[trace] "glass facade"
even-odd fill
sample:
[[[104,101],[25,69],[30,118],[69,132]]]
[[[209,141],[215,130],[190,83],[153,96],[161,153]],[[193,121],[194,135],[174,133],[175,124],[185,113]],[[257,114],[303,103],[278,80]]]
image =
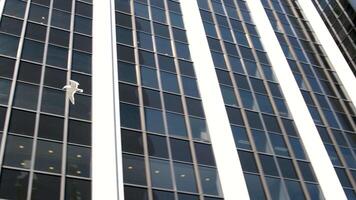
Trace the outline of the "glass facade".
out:
[[[317,127],[318,131],[341,183],[349,199],[355,199],[355,181],[354,179],[355,169],[355,108],[343,91],[343,88],[335,72],[324,53],[323,49],[319,44],[308,22],[303,16],[303,12],[298,8],[297,1],[289,1],[261,0],[271,23],[274,28],[276,35],[292,70],[296,81]]]
[[[192,199],[204,199],[215,200],[222,199],[222,194],[206,122],[193,65],[191,59],[179,2],[170,0],[116,0],[115,4],[117,63],[118,68],[121,128],[125,200],[150,199],[178,200]]]
[[[351,0],[312,0],[316,8],[336,42],[342,52],[344,56],[351,68],[356,77],[356,28],[355,24],[356,20],[356,3]]]
[[[297,130],[275,76],[267,55],[260,41],[259,34],[254,24],[245,1],[239,0],[224,1],[216,0],[198,0],[200,11],[207,37],[217,76],[234,137],[249,193],[251,199],[305,199],[313,197],[315,199],[323,199],[316,179],[308,158],[305,152]]]
[[[1,167],[0,190],[0,199],[61,199],[91,199],[91,70],[91,37],[92,9],[91,0],[34,0],[30,1],[14,0],[6,0],[0,20],[0,130],[1,141],[0,162]],[[72,105],[65,98],[65,91],[61,89],[70,80],[78,81],[84,92],[76,95],[76,104]]]

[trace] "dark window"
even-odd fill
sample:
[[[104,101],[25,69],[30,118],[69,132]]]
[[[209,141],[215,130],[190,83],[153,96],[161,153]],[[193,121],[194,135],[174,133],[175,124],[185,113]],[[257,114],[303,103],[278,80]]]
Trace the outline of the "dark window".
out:
[[[62,144],[58,143],[39,140],[37,142],[36,156],[35,161],[35,169],[37,170],[55,173],[61,173],[62,148]]]
[[[67,66],[68,54],[68,49],[55,46],[51,45],[48,45],[48,49],[47,56],[46,64],[58,67],[65,68],[66,70]]]
[[[284,139],[282,135],[273,134],[271,133],[269,134],[273,149],[275,153],[275,154],[283,156],[289,156],[289,153],[284,140]]]
[[[23,21],[12,18],[4,16],[5,17],[2,17],[0,25],[0,31],[12,34],[19,35],[20,35],[22,28],[22,22]]]
[[[139,108],[136,106],[121,103],[120,106],[120,110],[121,118],[120,116],[121,121],[121,125],[124,127],[132,128],[136,129],[140,129],[141,127]]]
[[[138,16],[145,18],[149,18],[148,7],[147,5],[135,2],[134,5],[135,15]]]
[[[66,85],[67,81],[67,73],[66,71],[53,68],[49,67],[46,67],[45,72],[44,85],[61,89]]]
[[[145,169],[145,165],[143,157],[137,156],[133,156],[124,154],[123,157],[123,168],[124,174],[123,172],[124,178],[124,183],[129,183],[142,185],[146,185],[146,178]]]
[[[241,164],[243,171],[250,172],[258,173],[258,169],[257,168],[255,159],[253,153],[248,152],[244,151],[238,151],[238,153]]]
[[[187,141],[175,139],[173,139],[171,137],[170,141],[172,153],[172,158],[175,160],[190,162],[192,162],[191,152],[190,149],[189,142]]]
[[[250,150],[251,150],[251,145],[249,140],[247,136],[247,132],[245,128],[244,127],[232,126],[231,127],[231,128],[233,135],[236,147],[239,148]]]
[[[246,111],[247,118],[249,122],[249,125],[253,128],[259,129],[263,129],[263,128],[259,114],[255,112]]]
[[[145,108],[145,118],[146,130],[150,132],[160,133],[162,134],[165,132],[164,127],[163,120],[162,111],[158,110]]]
[[[152,35],[141,32],[137,32],[137,43],[139,48],[147,49],[149,50],[153,50]]]
[[[165,137],[164,137],[153,135],[148,134],[147,138],[148,146],[148,152],[150,156],[161,157],[168,158],[167,142]]]
[[[75,32],[81,33],[89,35],[93,34],[92,33],[92,23],[91,19],[90,19],[83,17],[79,16],[75,16],[75,23],[74,28]]]
[[[7,105],[8,104],[8,100],[11,86],[11,81],[4,79],[0,79],[0,104],[1,104]]]
[[[15,60],[3,57],[0,57],[0,76],[8,78],[12,78],[15,64]]]
[[[26,2],[17,0],[12,0],[14,1],[6,1],[3,13],[9,15],[21,18],[23,18],[25,13],[26,6]]]
[[[23,46],[22,55],[22,59],[24,59],[37,62],[42,63],[43,57],[44,48],[44,44],[42,43],[29,40],[25,39]]]
[[[53,9],[52,12],[51,20],[51,24],[52,26],[62,28],[68,30],[70,29],[70,20],[71,18],[70,13],[64,12],[59,10]],[[90,27],[92,27],[89,24],[87,25]],[[77,16],[76,17],[77,19]]]
[[[246,76],[241,75],[237,74],[234,74],[235,80],[238,87],[244,89],[251,90],[248,84]]]
[[[137,87],[126,84],[119,83],[119,90],[120,100],[126,102],[137,104],[138,104],[138,91]]]
[[[151,29],[150,22],[147,20],[146,20],[139,18],[136,17],[135,19],[136,21],[136,29],[139,31],[148,32],[146,33],[151,33]]]
[[[199,164],[215,166],[215,161],[213,153],[211,146],[211,145],[204,144],[198,143],[194,143],[197,160]]]
[[[68,145],[67,148],[67,165],[66,169],[68,175],[80,176],[85,177],[90,177],[91,161],[91,156],[90,149],[85,147],[81,147],[72,145]]]
[[[174,39],[179,41],[186,42],[187,42],[186,32],[183,30],[175,28],[172,28]],[[169,2],[171,2],[170,0]]]
[[[195,195],[186,194],[180,193],[178,195],[178,199],[181,200],[199,200],[199,197]]]
[[[182,81],[184,92],[185,95],[199,98],[200,97],[198,89],[197,81],[194,79],[183,76],[182,77],[181,76],[182,80]]]
[[[240,110],[240,109],[230,107],[226,106],[226,109],[230,123],[237,125],[244,125],[244,124]]]
[[[122,62],[118,62],[118,73],[119,79],[120,81],[124,81],[132,83],[136,83],[136,70],[134,65],[132,64]]]
[[[153,198],[156,200],[174,200],[174,193],[172,192],[161,191],[157,190],[153,190]]]
[[[85,36],[77,34],[74,34],[73,39],[73,47],[74,49],[83,51],[90,52],[92,51],[92,41],[90,37]]]
[[[217,170],[213,168],[203,167],[200,166],[199,168],[200,176],[200,180],[202,184],[204,194],[219,196],[223,196],[222,195],[219,178],[218,175]]]
[[[169,162],[167,161],[155,159],[150,159],[150,170],[152,186],[155,187],[166,188],[171,189],[172,187],[172,182],[170,166]]]
[[[143,86],[151,87],[156,88],[158,88],[158,83],[156,71],[155,69],[145,68],[147,67],[141,67],[141,81]]]
[[[35,123],[35,114],[31,112],[22,111],[14,109],[13,109],[11,114],[9,132],[27,135],[32,136],[33,134]],[[18,125],[21,124],[21,126]]]
[[[245,178],[249,194],[251,200],[261,200],[266,199],[259,176],[245,173]]]
[[[192,165],[179,163],[174,162],[174,171],[176,179],[177,190],[181,191],[196,192],[197,192],[195,174]]]
[[[296,179],[297,177],[297,175],[294,168],[292,161],[288,159],[277,158],[278,162],[279,165],[282,173],[282,176],[286,178],[292,178]]]
[[[268,115],[263,115],[263,119],[264,121],[268,131],[276,132],[280,133],[281,131],[277,120],[276,117]]]
[[[166,17],[165,12],[164,10],[153,7],[151,7],[151,15],[153,20],[156,21],[163,23],[166,23]]]
[[[196,116],[204,118],[205,117],[202,105],[202,102],[199,100],[194,99],[190,98],[186,98],[186,102],[189,115]]]
[[[310,164],[306,162],[298,161],[298,165],[302,173],[303,177],[304,180],[306,181],[310,181],[314,182],[316,181],[315,176],[313,172],[313,170]]]
[[[183,113],[183,108],[181,98],[181,97],[182,96],[169,94],[167,93],[162,94],[164,95],[165,108],[166,110],[181,113]]]
[[[305,199],[305,197],[299,182],[294,181],[286,180],[286,184],[287,190],[289,194],[290,199],[293,200],[301,200]]]
[[[340,181],[342,186],[345,187],[352,187],[352,186],[346,173],[344,169],[338,168],[334,168]]]
[[[160,72],[161,76],[162,86],[163,90],[176,93],[179,93],[179,88],[178,83],[177,76],[174,74],[163,72],[162,71]]]
[[[91,124],[89,123],[84,122],[75,120],[69,120],[68,131],[68,142],[73,143],[87,145],[91,145]]]
[[[18,80],[26,81],[28,82],[40,84],[41,74],[41,70],[42,66],[26,62],[21,62],[19,68],[18,76]]]
[[[274,114],[273,108],[271,103],[268,97],[265,95],[257,94],[256,92],[256,97],[260,110],[260,111],[268,113]],[[275,99],[275,103],[277,104],[276,106],[278,107],[278,100],[280,99]]]
[[[35,173],[33,178],[32,193],[31,199],[44,200],[48,198],[53,199],[59,199],[60,197],[60,177],[58,176],[54,176],[41,174]]]
[[[72,0],[54,0],[53,5],[54,8],[56,8],[67,11],[71,11],[72,4]]]
[[[91,55],[89,54],[84,53],[76,51],[73,51],[72,56],[72,70],[73,70],[86,73],[91,74]]]
[[[193,65],[192,63],[187,61],[179,60],[178,63],[179,61],[179,66],[180,72],[182,75],[186,75],[188,76],[195,77],[195,73],[194,70]]]
[[[115,16],[116,25],[119,25],[124,26],[130,28],[132,27],[131,16],[129,15],[124,14],[117,12],[116,11]]]
[[[143,65],[151,67],[155,67],[155,61],[154,54],[148,51],[139,50],[139,61],[141,65]]]
[[[86,94],[91,94],[92,86],[91,87],[92,82],[91,80],[91,76],[81,74],[77,73],[72,73],[71,75],[71,79],[76,81],[80,83],[80,84],[79,88],[83,89],[83,93]]]
[[[154,23],[156,22],[153,23],[154,31],[155,35],[161,36],[163,37],[170,38],[169,31],[169,29],[167,25],[159,24],[161,23]]]
[[[305,161],[306,157],[306,156],[301,143],[299,139],[291,137],[289,137],[289,140],[291,145],[294,152],[295,157],[299,159],[304,159]]]
[[[122,148],[124,152],[135,153],[139,154],[143,154],[143,145],[142,134],[139,132],[123,129],[121,131],[122,144]]]
[[[64,91],[47,88],[43,88],[42,100],[41,105],[41,111],[44,112],[56,114],[63,115],[64,111],[65,103],[64,105],[65,97],[65,93]]]
[[[75,98],[75,105],[71,104],[70,105],[70,117],[78,118],[88,120],[92,119],[91,118],[91,97],[77,94]]]
[[[92,17],[92,6],[89,4],[78,2],[76,2],[75,8],[75,12],[76,14],[88,17]]]
[[[172,55],[172,52],[171,41],[168,39],[163,38],[155,36],[157,37],[155,37],[157,52],[160,53],[161,53],[165,55]]]
[[[65,46],[67,47],[69,44],[69,32],[53,28],[50,29],[49,41],[50,43],[58,45]]]
[[[230,79],[229,72],[222,70],[217,70],[216,68],[216,72],[218,79],[219,83],[224,84],[231,86],[232,86],[231,77]]]
[[[32,141],[32,139],[21,137],[9,135],[7,137],[5,152],[4,159],[4,165],[9,166],[21,168],[25,168],[29,169],[31,164]]]
[[[288,199],[288,197],[285,186],[284,185],[279,178],[274,178],[266,177],[266,181],[271,195],[272,199]]]
[[[259,154],[260,161],[264,172],[266,175],[279,176],[277,169],[276,164],[272,156],[270,156]]]
[[[37,5],[33,4],[32,4],[30,8],[29,17],[28,15],[28,20],[40,23],[41,24],[47,24],[48,20],[48,16],[49,8],[47,7]]]
[[[122,27],[118,27],[120,26],[116,27],[116,39],[118,43],[127,44],[127,45],[131,45],[133,44],[132,31],[133,30]]]
[[[160,92],[155,90],[146,89],[142,89],[143,97],[144,106],[157,108],[160,109],[161,107],[161,105]]]
[[[147,189],[134,187],[129,186],[125,186],[124,188],[125,200],[148,200],[148,196]]]
[[[168,132],[170,135],[183,137],[187,137],[187,133],[185,121],[184,117],[185,116],[172,113],[167,112],[166,114],[167,120]]]
[[[41,114],[40,117],[39,128],[38,133],[38,137],[57,140],[61,141],[63,138],[63,133],[64,119],[62,118],[52,116]]]
[[[17,53],[17,50],[19,39],[16,37],[5,34],[0,33],[0,46],[3,47],[7,47],[5,48],[0,48],[0,54],[4,54],[3,55],[15,57]]]
[[[272,150],[270,145],[267,139],[266,135],[264,131],[261,131],[253,129],[252,131],[253,137],[255,141],[256,147],[259,152],[270,153],[272,153]]]
[[[160,55],[158,55],[158,58],[160,70],[164,70],[169,71],[175,73],[176,71],[174,61],[175,60],[171,57]]]
[[[0,198],[8,199],[12,199],[25,200],[27,195],[28,179],[28,172],[14,170],[4,169],[3,168],[2,172],[0,184]],[[13,2],[11,1],[6,1],[9,2]]]
[[[121,11],[124,12],[130,13],[130,7],[131,9],[130,2],[129,0],[115,0],[115,10]]]
[[[65,187],[66,185],[65,194],[65,199],[74,199],[78,200],[83,199],[91,199],[91,183],[90,181],[82,180],[71,178],[66,178],[66,182]]]

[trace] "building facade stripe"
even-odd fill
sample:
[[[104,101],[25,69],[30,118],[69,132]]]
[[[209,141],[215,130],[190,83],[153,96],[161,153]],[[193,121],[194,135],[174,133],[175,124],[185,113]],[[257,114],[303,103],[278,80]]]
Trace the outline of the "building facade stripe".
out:
[[[288,104],[292,115],[295,121],[298,130],[306,151],[309,157],[316,176],[320,184],[321,189],[326,199],[346,199],[346,197],[326,151],[312,119],[309,113],[308,109],[300,92],[291,70],[280,46],[276,36],[260,1],[247,1],[247,3],[251,9],[251,13],[258,30],[263,33],[261,36],[261,40],[269,56],[277,78],[280,82],[280,86]]]
[[[341,82],[343,86],[350,98],[353,104],[356,105],[356,89],[355,91],[356,80],[350,67],[346,61],[335,41],[323,21],[321,17],[314,6],[311,0],[300,0],[296,2],[304,12],[306,18],[309,19],[310,24],[318,39],[320,43],[324,48],[325,52],[339,77]]]
[[[112,31],[111,17],[112,13],[108,12],[111,8],[111,1],[107,1],[93,0],[93,15],[93,45],[93,75],[92,79],[93,83],[92,109],[93,114],[92,119],[93,120],[92,131],[92,199],[101,199],[105,194],[105,198],[114,200],[118,199],[118,189],[117,156],[122,154],[117,152],[116,145],[115,115],[114,94],[114,84],[113,69],[114,63],[112,47],[114,42],[111,35]]]
[[[196,1],[186,0],[182,0],[181,4],[184,22],[186,27],[188,40],[190,44],[191,56],[194,63],[199,87],[201,94],[204,109],[206,112],[206,117],[217,167],[224,196],[224,199],[228,200],[241,199],[250,199],[242,170],[241,164],[237,153],[227,114],[225,110],[224,105],[219,86],[208,44],[205,34],[204,28],[201,19],[198,6]]]

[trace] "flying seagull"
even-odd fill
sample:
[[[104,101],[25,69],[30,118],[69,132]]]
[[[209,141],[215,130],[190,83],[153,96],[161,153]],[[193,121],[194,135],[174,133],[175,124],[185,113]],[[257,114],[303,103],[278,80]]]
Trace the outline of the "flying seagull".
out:
[[[68,99],[69,97],[70,102],[73,104],[75,104],[75,99],[74,97],[75,93],[79,92],[82,93],[83,91],[83,90],[78,88],[79,84],[78,82],[71,80],[69,80],[69,85],[64,86],[63,89],[67,90],[66,91],[66,95]]]

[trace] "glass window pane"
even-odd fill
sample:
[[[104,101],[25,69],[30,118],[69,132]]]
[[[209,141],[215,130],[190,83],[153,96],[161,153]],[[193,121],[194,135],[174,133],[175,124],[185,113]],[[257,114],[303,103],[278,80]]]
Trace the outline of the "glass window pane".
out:
[[[21,168],[25,168],[29,169],[31,164],[32,141],[32,139],[27,138],[8,135],[7,138],[5,150],[4,161],[4,165]]]
[[[163,72],[161,70],[160,75],[161,73],[162,86],[163,90],[170,92],[179,93],[179,88],[178,83],[177,76],[174,74]]]
[[[261,129],[263,130],[265,128],[263,128],[260,116],[257,112],[254,112],[246,111],[247,118],[249,122],[249,123],[252,128]]]
[[[147,49],[149,50],[153,50],[152,37],[152,36],[153,35],[140,32],[137,32],[137,43],[139,48]]]
[[[8,56],[16,57],[18,45],[19,39],[16,37],[5,34],[0,33],[0,54],[2,54]]]
[[[2,17],[0,25],[0,31],[20,36],[22,28],[22,22],[23,21],[12,18],[4,16],[5,17]]]
[[[33,178],[32,193],[31,199],[41,200],[50,199],[59,199],[60,197],[60,177],[35,173]]]
[[[197,192],[195,174],[192,165],[184,164],[175,162],[174,165],[174,169],[176,180],[177,189],[178,191]]]
[[[298,165],[305,181],[317,182],[316,181],[316,180],[313,169],[310,164],[310,163],[299,161],[298,160]]]
[[[124,186],[124,188],[125,200],[148,200],[148,196],[147,189],[134,187],[128,186]]]
[[[65,48],[63,48],[51,45],[48,45],[48,49],[47,56],[46,64],[62,68],[67,68],[67,62],[68,50]]]
[[[125,152],[141,154],[143,154],[143,143],[142,134],[139,132],[123,129],[121,129],[121,136],[122,150]]]
[[[0,57],[0,75],[1,77],[12,78],[15,64],[15,60],[13,59],[2,57]]]
[[[120,105],[120,110],[121,118],[120,116],[121,121],[121,125],[124,127],[137,129],[141,129],[140,115],[139,108],[136,106],[131,105],[122,103]]]
[[[191,152],[189,144],[189,142],[184,140],[172,139],[171,137],[170,141],[172,154],[172,158],[175,160],[190,162],[192,162]]]
[[[65,192],[65,199],[78,199],[76,200],[83,199],[91,199],[91,182],[86,180],[82,180],[71,178],[66,178],[66,182],[65,187],[66,185]]]
[[[155,159],[150,159],[150,166],[151,178],[151,182],[153,187],[157,187],[171,189],[172,187],[171,170],[169,162],[167,161]]]
[[[222,192],[218,175],[217,170],[213,168],[203,167],[199,167],[200,176],[200,180],[202,184],[203,189],[203,193],[205,194],[218,196],[222,196]]]
[[[0,104],[8,105],[6,104],[8,104],[9,92],[10,94],[11,81],[3,79],[0,79]],[[1,65],[0,67],[2,67]]]
[[[164,96],[165,108],[166,110],[181,113],[183,113],[183,109],[181,97],[182,96],[176,95],[165,93],[162,95]]]
[[[230,108],[232,107],[226,107],[226,109],[230,123],[232,124],[239,125],[244,125],[244,124],[240,110],[241,109]]]
[[[92,21],[91,19],[79,16],[75,16],[75,22],[74,29],[76,32],[85,34],[90,35],[92,34]]]
[[[72,56],[72,70],[73,70],[86,73],[91,74],[91,55],[89,54],[84,53],[76,51],[73,51]]]
[[[165,131],[164,128],[162,112],[163,111],[151,109],[145,108],[145,118],[146,130],[150,132],[161,133],[162,135]]]
[[[0,198],[7,199],[14,199],[25,200],[27,195],[28,179],[28,172],[20,171],[15,170],[3,169],[1,174],[0,187]],[[8,1],[6,2],[10,2],[12,1]]]
[[[305,199],[305,197],[301,187],[299,183],[299,182],[294,181],[286,180],[286,184],[290,199],[293,200],[301,200]]]
[[[123,157],[124,182],[127,183],[137,184],[142,185],[146,185],[145,165],[143,157],[135,156],[128,155],[124,154]]]
[[[325,199],[321,190],[319,186],[314,184],[306,184],[307,186],[308,191],[311,198],[311,199],[315,200],[313,199],[318,200],[323,200]]]
[[[285,156],[289,156],[288,148],[286,146],[283,136],[275,134],[269,134],[272,145],[274,152],[278,155]]]
[[[61,171],[62,150],[62,145],[58,143],[39,140],[38,139],[37,144],[35,166],[36,171],[37,170],[44,171],[55,173],[60,173]]]
[[[253,153],[248,152],[244,151],[238,151],[238,153],[241,164],[243,171],[250,172],[258,173],[258,172],[255,159]]]
[[[194,144],[196,155],[197,161],[199,164],[215,166],[215,161],[211,145],[199,143],[195,142]]]
[[[91,152],[89,148],[81,147],[72,145],[68,145],[67,148],[67,174],[75,176],[88,177],[90,177],[91,171]]]
[[[90,120],[91,118],[91,97],[89,96],[81,95],[77,94],[75,97],[75,105],[71,104],[70,105],[70,117],[78,118],[81,119]]]
[[[9,132],[18,134],[22,134],[32,136],[34,131],[35,121],[36,117],[35,113],[17,110],[15,109],[13,109],[11,114],[10,123]],[[18,125],[21,124],[21,126]]]
[[[259,156],[263,170],[266,175],[279,176],[279,174],[277,170],[276,164],[272,156],[262,155],[264,154],[259,154]]]
[[[68,142],[73,143],[87,145],[91,145],[91,124],[86,122],[74,120],[69,120],[68,131]]]
[[[41,105],[41,111],[44,112],[61,115],[65,114],[64,113],[64,107],[65,96],[64,91],[56,90],[47,88],[43,88],[42,100]]]
[[[226,86],[220,85],[221,91],[225,105],[233,106],[237,107],[238,105],[235,94],[234,95],[234,91],[233,88]]]
[[[121,101],[136,104],[138,104],[139,100],[138,99],[138,88],[135,86],[120,83],[119,86],[119,93],[120,99]]]
[[[18,0],[13,0],[11,1],[6,1],[3,13],[9,15],[21,18],[25,17],[24,16],[25,11],[26,7],[26,2]]]
[[[144,106],[156,108],[161,109],[161,105],[160,92],[155,90],[146,89],[142,89],[142,93],[143,97]]]
[[[167,121],[168,129],[168,133],[171,135],[183,137],[187,137],[187,132],[186,127],[185,120],[183,115],[174,114],[172,113],[166,112]]]
[[[158,88],[158,84],[156,70],[154,69],[147,68],[145,67],[141,67],[141,81],[143,86],[151,87],[156,88]]]
[[[258,94],[256,94],[256,98],[260,108],[260,111],[268,113],[274,114],[271,102],[270,101],[267,96]]]
[[[246,129],[244,127],[232,126],[231,127],[234,138],[236,147],[239,148],[251,150],[251,146],[248,138],[247,135]]]
[[[19,68],[18,76],[18,80],[20,80],[28,82],[35,83],[39,84],[41,80],[41,76],[42,66],[26,62],[21,62]]]
[[[296,170],[295,172],[294,166],[291,160],[287,159],[277,158],[278,163],[283,177],[288,178],[292,178],[296,179],[297,177]]]
[[[29,17],[28,15],[28,20],[40,23],[41,24],[47,24],[48,18],[48,14],[49,10],[48,7],[41,6],[33,4],[32,4],[30,8]]]
[[[174,194],[173,192],[161,191],[157,190],[153,190],[153,196],[154,200],[172,200],[176,199],[174,198]]]
[[[280,179],[274,178],[266,177],[266,181],[272,198],[273,199],[279,200],[288,199],[288,198],[285,186],[284,185],[281,181]]]
[[[183,76],[182,75],[182,80],[184,92],[185,95],[199,98],[200,97],[198,89],[197,81],[194,79]]]
[[[119,43],[125,44],[127,45],[131,45],[132,47],[133,42],[132,31],[133,30],[121,27],[116,27],[116,41]]]
[[[51,23],[52,26],[61,28],[69,30],[70,28],[70,15],[69,13],[54,9],[52,10]]]
[[[24,59],[37,62],[40,63],[42,63],[43,57],[44,48],[44,44],[39,42],[37,42],[30,40],[25,39],[23,46],[22,55],[22,59]]]
[[[201,100],[198,100],[186,97],[186,101],[188,113],[190,115],[199,117],[204,118],[205,116],[204,111],[203,109]]]
[[[262,186],[259,176],[245,173],[245,178],[249,194],[251,200],[261,200],[266,199]]]
[[[147,138],[148,148],[148,154],[151,156],[159,157],[168,158],[168,153],[166,137],[164,137],[153,135],[148,134]]]
[[[294,152],[296,158],[301,159],[306,159],[306,156],[301,143],[299,139],[295,138],[289,137],[290,143]]]
[[[191,130],[192,135],[193,139],[204,141],[210,141],[210,139],[208,129],[206,123],[206,121],[202,119],[191,117],[189,117],[190,124]]]
[[[136,83],[136,70],[134,65],[132,64],[122,62],[118,62],[118,72],[119,80],[131,83]]]
[[[57,140],[61,141],[63,138],[63,133],[64,119],[59,117],[56,117],[48,115],[41,114],[40,117],[39,128],[38,133],[38,137],[50,139]]]

